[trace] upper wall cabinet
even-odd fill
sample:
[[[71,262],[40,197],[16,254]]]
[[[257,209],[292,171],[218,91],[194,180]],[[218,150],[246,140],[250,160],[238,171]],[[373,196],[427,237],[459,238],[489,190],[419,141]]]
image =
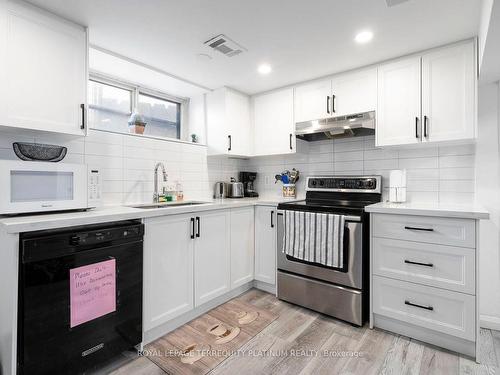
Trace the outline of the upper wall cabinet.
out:
[[[424,124],[423,140],[428,142],[453,140],[472,139],[476,137],[476,58],[474,44],[470,43],[449,47],[422,55],[422,116]]]
[[[86,29],[41,10],[24,2],[1,0],[0,5],[0,49],[2,53],[0,64],[0,125],[5,126],[79,135],[85,135],[85,117],[87,81],[87,56],[88,50]]]
[[[252,97],[253,109],[254,139],[254,156],[294,153],[296,152],[295,123],[294,122],[293,88],[288,88]]]
[[[331,103],[332,89],[332,84],[330,79],[318,81],[301,85],[295,88],[295,98],[294,109],[295,121],[299,123],[301,122],[325,118],[332,116],[332,107]]]
[[[224,87],[207,94],[207,142],[209,155],[229,155],[246,157],[251,155],[251,148],[252,142],[250,122],[250,101],[249,97],[243,94]]]
[[[377,146],[385,146],[444,141],[473,140],[476,136],[476,106],[477,86],[475,44],[471,41],[434,50],[424,54],[403,59],[380,66],[378,70],[378,96],[376,142]]]
[[[328,80],[316,81],[295,87],[295,122],[300,122],[372,111],[376,110],[377,100],[377,72],[375,68],[338,75]]]

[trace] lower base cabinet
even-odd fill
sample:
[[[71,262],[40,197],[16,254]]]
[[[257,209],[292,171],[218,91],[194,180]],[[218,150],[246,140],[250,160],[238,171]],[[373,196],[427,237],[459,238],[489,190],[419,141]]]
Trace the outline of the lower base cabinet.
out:
[[[254,227],[254,207],[245,207],[231,210],[231,227],[230,231],[231,237],[231,288],[233,289],[252,281],[254,278],[254,261],[255,243],[254,238],[255,234]]]
[[[203,212],[195,217],[196,236],[194,250],[194,272],[195,286],[194,290],[195,300],[195,307],[199,306],[229,291],[231,282],[230,277],[231,273],[230,252],[230,210],[218,210],[214,211]]]
[[[191,215],[173,215],[145,220],[144,255],[144,293],[143,324],[146,331],[160,325],[193,309],[194,303],[193,297],[194,293],[193,282],[194,242],[191,238],[192,232]]]
[[[276,275],[276,207],[258,206],[225,209],[173,215],[145,219],[144,258],[144,301],[143,320],[144,330],[148,331],[184,314],[255,279],[274,286]]]
[[[276,233],[277,212],[276,207],[268,206],[257,206],[255,209],[255,280],[263,282],[274,286],[276,283]]]

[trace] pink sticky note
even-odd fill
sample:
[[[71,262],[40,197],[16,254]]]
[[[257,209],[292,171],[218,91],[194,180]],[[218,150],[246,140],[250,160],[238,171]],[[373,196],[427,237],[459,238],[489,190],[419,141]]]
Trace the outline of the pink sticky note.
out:
[[[70,312],[71,317],[70,326],[71,328],[112,312],[116,310],[116,264],[115,259],[87,265],[78,268],[70,269]]]

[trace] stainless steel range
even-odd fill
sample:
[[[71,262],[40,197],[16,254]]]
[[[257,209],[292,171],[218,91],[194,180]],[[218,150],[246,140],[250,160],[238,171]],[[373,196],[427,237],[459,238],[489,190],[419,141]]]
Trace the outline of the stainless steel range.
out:
[[[277,279],[277,294],[279,298],[361,326],[367,320],[369,303],[369,216],[364,210],[365,205],[381,202],[381,176],[323,176],[308,178],[306,184],[306,200],[278,204]],[[342,244],[344,266],[335,268],[293,257],[283,252],[284,230],[284,215],[285,211],[342,215],[344,224],[344,238]]]

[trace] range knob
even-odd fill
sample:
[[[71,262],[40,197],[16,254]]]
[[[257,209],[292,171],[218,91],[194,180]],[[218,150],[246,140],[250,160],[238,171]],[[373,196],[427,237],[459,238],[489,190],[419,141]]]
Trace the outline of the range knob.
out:
[[[325,183],[324,180],[320,180],[320,186],[324,186]]]
[[[312,185],[315,186],[317,185],[317,181],[316,180],[312,180]]]
[[[367,180],[366,185],[369,188],[374,188],[374,184],[375,185],[373,180],[369,179],[371,180]]]

